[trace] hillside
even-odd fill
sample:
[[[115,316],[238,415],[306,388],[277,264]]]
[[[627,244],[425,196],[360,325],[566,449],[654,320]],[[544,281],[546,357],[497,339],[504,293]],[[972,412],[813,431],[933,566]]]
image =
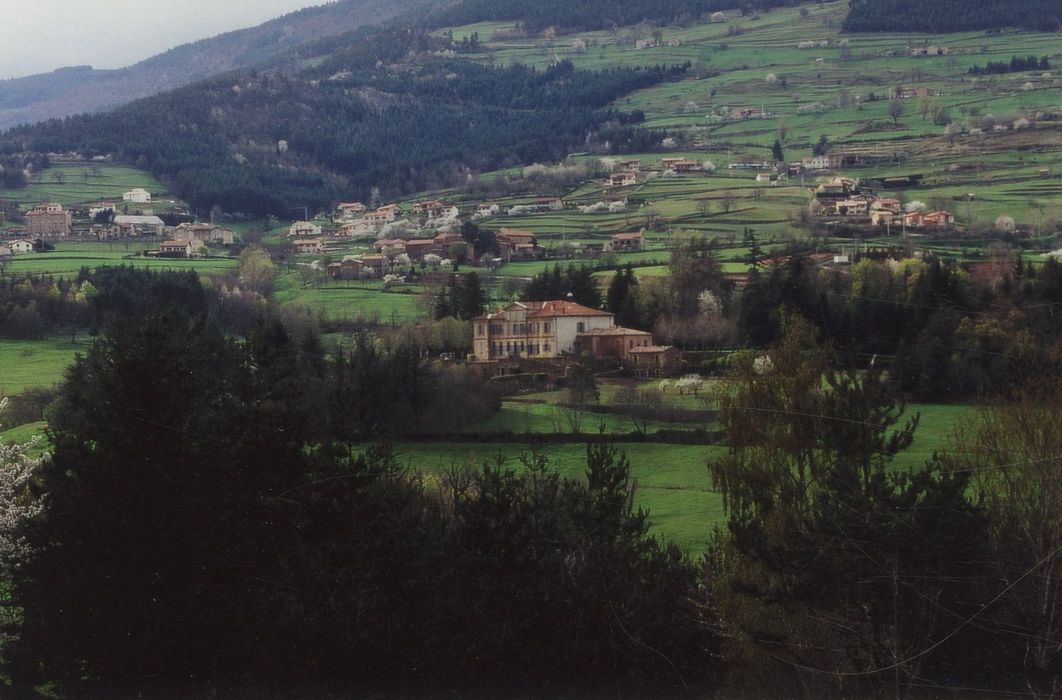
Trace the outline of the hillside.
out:
[[[230,71],[256,65],[277,57],[300,45],[339,35],[366,25],[380,23],[434,5],[428,0],[342,0],[329,4],[300,10],[251,28],[237,30],[177,47],[129,67],[115,70],[98,70],[85,66],[63,68],[50,73],[0,81],[0,129],[78,113],[103,110]]]
[[[639,116],[607,108],[615,98],[683,74],[684,66],[578,71],[567,61],[545,69],[487,66],[454,57],[453,39],[397,28],[355,31],[299,51],[305,67],[292,72],[252,71],[219,77],[144,99],[104,114],[79,116],[11,130],[0,143],[0,151],[81,152],[87,155],[114,154],[120,161],[145,167],[193,205],[204,208],[218,205],[227,211],[284,216],[295,206],[325,207],[340,196],[370,197],[373,188],[388,198],[467,179],[469,173],[563,157],[591,134],[605,129],[616,144],[635,138],[627,126]]]

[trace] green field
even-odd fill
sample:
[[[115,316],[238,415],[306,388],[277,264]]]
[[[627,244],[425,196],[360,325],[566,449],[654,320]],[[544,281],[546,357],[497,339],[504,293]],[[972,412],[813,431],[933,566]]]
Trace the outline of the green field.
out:
[[[275,298],[282,306],[298,305],[330,320],[347,320],[375,317],[382,323],[401,322],[423,318],[427,313],[421,307],[423,303],[420,289],[411,285],[400,285],[392,289],[385,290],[381,282],[334,282],[329,280],[316,284],[305,285],[297,273],[285,273],[278,280]]]
[[[16,395],[32,387],[50,387],[60,382],[66,369],[73,361],[75,354],[87,352],[92,340],[83,336],[73,342],[67,337],[58,337],[42,340],[18,340],[0,339],[0,396]]]
[[[26,188],[15,190],[0,190],[0,199],[17,202],[24,210],[43,202],[57,202],[67,206],[93,203],[100,200],[115,201],[121,209],[123,193],[137,187],[146,189],[153,194],[152,203],[130,205],[130,214],[135,209],[167,209],[180,203],[155,177],[145,170],[106,163],[67,163],[59,162],[37,174]]]
[[[722,511],[720,496],[709,489],[706,461],[722,448],[706,446],[682,446],[645,443],[621,443],[616,446],[626,453],[631,462],[633,476],[637,482],[636,504],[649,510],[654,533],[665,539],[673,541],[694,553],[702,552],[712,526],[721,523]],[[453,464],[479,464],[501,458],[504,464],[519,467],[519,456],[533,448],[520,444],[469,444],[453,443],[428,445],[406,443],[395,446],[401,462],[429,474],[440,474]],[[561,474],[573,478],[582,478],[585,470],[585,445],[570,443],[536,448],[549,459],[551,466]]]

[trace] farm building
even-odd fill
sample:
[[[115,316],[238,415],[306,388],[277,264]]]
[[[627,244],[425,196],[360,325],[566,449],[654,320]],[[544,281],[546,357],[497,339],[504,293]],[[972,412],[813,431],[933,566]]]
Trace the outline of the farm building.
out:
[[[128,191],[123,194],[123,201],[131,203],[151,203],[151,194],[146,189],[140,188],[135,188],[129,191]]]
[[[954,224],[954,216],[951,212],[945,211],[937,211],[924,215],[923,219],[925,227],[930,228],[945,228]]]
[[[14,255],[32,253],[34,250],[34,244],[30,241],[22,239],[11,241],[6,245],[10,249],[10,254]]]
[[[62,238],[70,235],[72,219],[71,213],[63,208],[60,203],[46,203],[33,208],[26,214],[26,218],[29,235],[34,238],[45,239],[53,239]]]
[[[529,259],[534,257],[537,242],[534,232],[503,228],[496,234],[496,240],[501,253],[502,260],[507,262],[514,259]]]
[[[161,237],[165,230],[165,225],[161,218],[156,216],[117,215],[113,222],[118,230],[118,236],[125,238],[144,236]]]
[[[653,345],[652,333],[616,326],[606,328],[599,328],[590,330],[584,333],[577,334],[572,350],[577,354],[588,353],[596,358],[611,358],[621,360],[627,360],[630,356],[630,351],[636,348],[648,347]]]
[[[320,226],[312,222],[302,221],[291,223],[288,234],[289,237],[300,236],[320,236],[322,231]]]
[[[191,258],[201,255],[206,246],[202,241],[192,240],[172,240],[161,242],[157,253],[159,257],[178,258]]]
[[[645,345],[628,349],[628,360],[632,368],[641,376],[658,376],[676,371],[680,364],[680,354],[677,348],[670,346]]]
[[[612,234],[609,249],[613,251],[639,251],[644,250],[645,244],[645,237],[642,231],[637,232]]]
[[[352,202],[348,203],[339,203],[333,215],[334,222],[350,222],[355,220],[361,216],[366,210],[366,206],[359,202]]]
[[[297,240],[292,242],[292,246],[295,252],[299,254],[318,254],[323,252],[323,241],[319,238]]]

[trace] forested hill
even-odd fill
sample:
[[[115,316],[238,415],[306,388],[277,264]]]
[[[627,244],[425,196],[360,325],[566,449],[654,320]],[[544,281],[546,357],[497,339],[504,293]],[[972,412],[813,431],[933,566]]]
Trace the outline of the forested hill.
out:
[[[314,67],[295,73],[256,71],[216,78],[136,102],[105,114],[84,115],[11,130],[0,139],[0,153],[77,151],[89,156],[110,153],[119,160],[149,169],[194,206],[205,209],[217,205],[230,212],[289,214],[293,206],[323,208],[341,197],[369,198],[375,187],[384,198],[467,181],[469,173],[559,158],[595,137],[616,145],[651,136],[632,128],[641,115],[617,112],[607,106],[621,95],[684,74],[685,66],[578,71],[567,61],[541,71],[521,66],[496,68],[452,57],[450,39],[407,28],[362,30],[314,60]]]
[[[520,21],[526,30],[537,31],[553,26],[562,29],[590,30],[635,24],[644,20],[666,22],[696,20],[706,13],[741,8],[741,12],[796,5],[807,0],[625,0],[539,0],[535,2],[524,0],[465,0],[461,3],[434,12],[431,16],[433,23],[444,25],[458,25],[484,21]]]
[[[1008,27],[1018,27],[1043,31],[1062,31],[1062,2],[1058,0],[850,0],[851,10],[844,24],[844,31],[859,32],[912,31],[933,33],[998,29]]]
[[[363,26],[380,23],[443,4],[445,0],[342,0],[291,13],[254,27],[238,30],[179,46],[126,68],[111,70],[97,70],[87,66],[60,69],[51,73],[0,81],[0,129],[81,112],[91,112],[112,107],[230,71],[249,67],[272,59],[298,46],[346,33]],[[100,41],[121,41],[121,37],[104,37]]]

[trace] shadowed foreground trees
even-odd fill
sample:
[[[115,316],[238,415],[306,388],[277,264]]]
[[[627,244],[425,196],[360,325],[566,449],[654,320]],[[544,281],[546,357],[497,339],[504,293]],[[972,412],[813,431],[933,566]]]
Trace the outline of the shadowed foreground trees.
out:
[[[535,456],[519,471],[490,466],[460,470],[439,482],[402,468],[388,448],[373,448],[360,456],[321,433],[308,393],[328,374],[311,344],[291,340],[280,325],[263,325],[245,342],[234,341],[199,318],[169,311],[115,327],[73,366],[49,417],[54,456],[39,474],[45,512],[24,530],[34,554],[10,572],[11,604],[3,661],[14,691],[33,696],[36,688],[67,697],[142,697],[360,695],[374,692],[560,695],[620,694],[659,697],[711,689],[720,677],[714,616],[701,600],[698,570],[684,554],[647,536],[647,514],[634,510],[629,464],[607,445],[588,449],[586,481],[562,480]],[[385,372],[413,366],[377,361],[374,366]]]
[[[805,697],[904,697],[919,694],[919,687],[976,677],[987,653],[980,630],[962,622],[978,611],[983,599],[986,515],[967,496],[968,474],[945,471],[937,461],[909,474],[889,469],[893,455],[909,444],[918,418],[906,420],[881,371],[872,367],[863,374],[833,372],[809,325],[791,315],[783,321],[784,338],[765,353],[738,359],[732,389],[723,396],[720,419],[728,438],[729,453],[708,465],[712,481],[723,494],[728,533],[719,535],[710,562],[722,615],[735,625],[728,652],[738,671],[729,681],[735,696],[773,696],[801,688]]]

